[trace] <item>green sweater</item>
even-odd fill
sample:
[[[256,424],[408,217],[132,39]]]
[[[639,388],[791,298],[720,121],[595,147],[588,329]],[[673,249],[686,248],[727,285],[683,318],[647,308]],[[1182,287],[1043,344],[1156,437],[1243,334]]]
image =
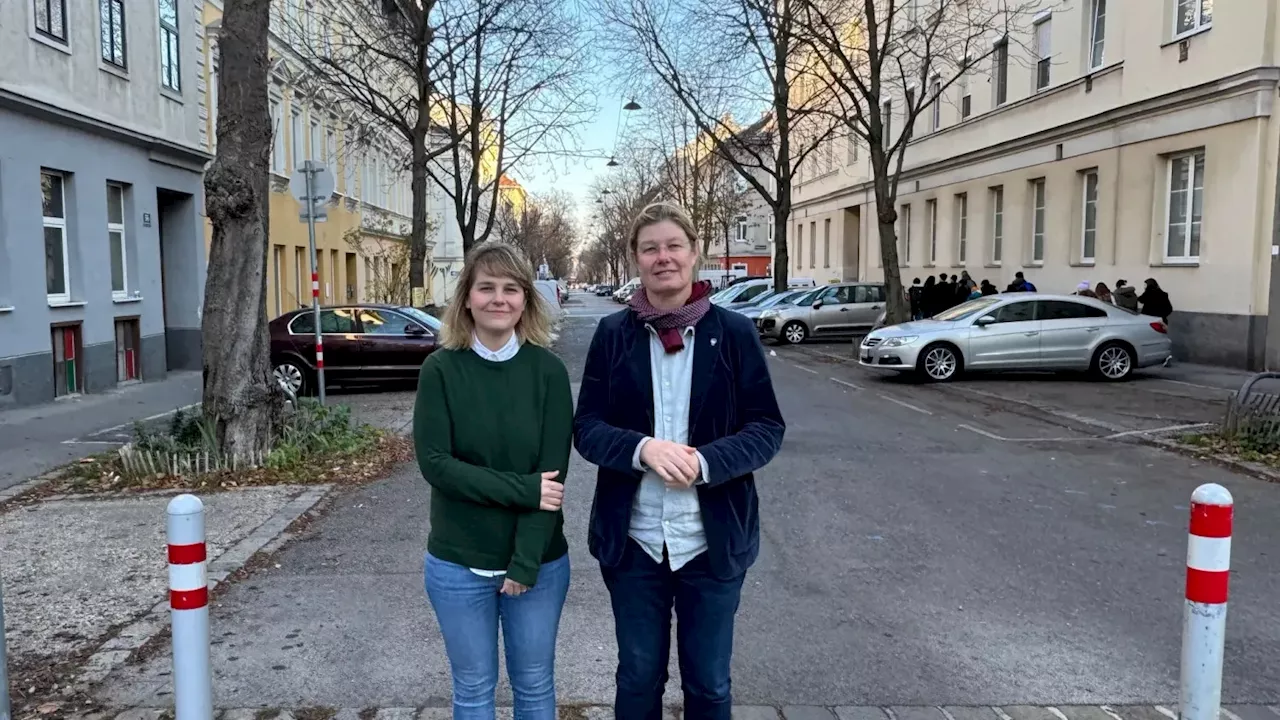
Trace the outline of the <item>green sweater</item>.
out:
[[[541,564],[560,558],[567,552],[562,512],[540,511],[541,472],[559,471],[558,482],[566,480],[572,441],[572,397],[567,370],[559,358],[547,349],[525,343],[514,357],[504,362],[489,361],[470,350],[437,350],[422,364],[416,399],[413,433],[417,458],[423,476],[432,487],[428,552],[443,560],[482,570],[506,570],[508,578],[530,587],[535,584]]]

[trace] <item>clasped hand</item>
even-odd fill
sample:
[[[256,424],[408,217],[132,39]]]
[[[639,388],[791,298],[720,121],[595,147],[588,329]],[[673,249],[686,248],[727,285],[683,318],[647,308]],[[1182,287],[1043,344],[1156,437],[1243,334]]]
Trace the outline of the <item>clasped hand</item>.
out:
[[[640,459],[643,464],[657,473],[663,480],[665,485],[670,488],[689,488],[696,482],[701,474],[701,464],[695,448],[683,444],[654,438],[646,442],[641,450]]]

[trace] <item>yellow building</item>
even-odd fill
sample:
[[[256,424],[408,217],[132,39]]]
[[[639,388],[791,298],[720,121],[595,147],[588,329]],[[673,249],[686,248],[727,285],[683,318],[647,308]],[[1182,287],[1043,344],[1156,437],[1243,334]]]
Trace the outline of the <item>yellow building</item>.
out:
[[[1254,0],[1215,4],[1210,0],[1128,3],[1085,0],[1038,13],[1016,37],[992,38],[993,52],[951,86],[942,101],[919,116],[905,159],[897,203],[900,265],[903,279],[967,270],[975,280],[988,279],[1003,289],[1020,270],[1043,292],[1073,292],[1079,282],[1115,284],[1121,278],[1141,290],[1144,279],[1155,278],[1172,298],[1171,334],[1178,358],[1254,368],[1280,366],[1280,332],[1268,332],[1268,314],[1280,306],[1276,285],[1277,167],[1280,127],[1276,117],[1280,32],[1274,1]],[[812,158],[797,187],[788,241],[793,274],[812,274],[818,280],[883,278],[867,153],[839,138]],[[892,100],[894,132],[901,131],[901,97]]]
[[[270,104],[274,133],[271,160],[271,186],[267,273],[267,305],[269,318],[311,304],[308,226],[299,216],[301,207],[288,190],[290,175],[308,159],[326,164],[334,177],[335,189],[327,208],[327,221],[316,224],[316,271],[322,304],[369,301],[408,302],[407,246],[404,241],[410,229],[411,195],[408,175],[400,171],[406,151],[391,138],[373,138],[332,98],[319,91],[307,89],[305,66],[290,48],[295,28],[312,27],[311,6],[294,0],[274,0],[270,38],[271,76]],[[216,152],[218,37],[222,12],[222,0],[206,0],[204,7],[205,40],[203,69],[205,140],[209,152]]]

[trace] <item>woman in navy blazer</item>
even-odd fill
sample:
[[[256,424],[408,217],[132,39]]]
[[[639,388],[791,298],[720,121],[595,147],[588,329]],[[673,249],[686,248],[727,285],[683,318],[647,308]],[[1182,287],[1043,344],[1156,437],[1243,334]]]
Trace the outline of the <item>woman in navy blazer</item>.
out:
[[[729,720],[731,708],[730,675],[734,620],[745,574],[759,553],[759,515],[753,473],[768,463],[780,449],[785,429],[756,329],[746,317],[711,305],[709,284],[692,282],[700,262],[698,238],[687,215],[677,206],[661,203],[646,207],[632,225],[629,244],[640,270],[641,285],[627,309],[601,320],[588,352],[575,420],[575,444],[582,457],[600,467],[590,521],[589,549],[598,562],[611,595],[619,653],[614,714],[620,720],[658,720],[667,676],[672,610],[676,613],[678,650],[686,719]]]

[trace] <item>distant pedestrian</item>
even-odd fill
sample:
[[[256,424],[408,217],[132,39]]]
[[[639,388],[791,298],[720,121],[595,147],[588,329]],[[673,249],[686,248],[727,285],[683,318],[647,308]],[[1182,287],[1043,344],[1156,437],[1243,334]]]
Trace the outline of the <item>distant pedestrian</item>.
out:
[[[1113,294],[1114,301],[1117,306],[1134,312],[1138,312],[1139,306],[1139,302],[1137,294],[1134,287],[1127,284],[1126,280],[1120,278],[1116,284],[1116,288]]]
[[[430,531],[425,562],[425,587],[441,631],[451,670],[453,717],[459,720],[493,720],[499,671],[497,639],[500,625],[517,718],[552,720],[557,717],[554,672],[556,635],[571,576],[561,506],[572,441],[572,396],[566,367],[549,349],[552,324],[546,301],[535,288],[531,262],[510,245],[486,242],[471,251],[443,320],[441,346],[421,366],[414,416],[414,443],[420,470],[431,487]]]
[[[1113,295],[1105,282],[1099,282],[1094,286],[1094,291],[1097,298],[1105,302],[1114,304]]]
[[[912,320],[918,320],[922,318],[922,300],[923,288],[919,277],[913,279],[912,284],[908,291],[908,299]]]
[[[1036,292],[1036,288],[1030,281],[1026,280],[1022,271],[1017,271],[1013,282],[1007,287],[1006,292]]]
[[[618,651],[614,713],[616,720],[657,720],[663,716],[662,699],[668,676],[673,608],[677,621],[677,649],[683,694],[683,717],[689,720],[731,720],[731,664],[735,621],[746,573],[760,552],[758,502],[753,475],[776,455],[786,432],[756,329],[744,316],[709,303],[707,286],[693,281],[699,262],[699,240],[689,215],[674,205],[661,203],[647,206],[632,224],[630,247],[642,283],[628,310],[600,320],[587,355],[575,421],[575,444],[582,457],[599,468],[590,520],[589,544],[611,598]]]
[[[926,278],[921,290],[920,296],[921,300],[921,314],[923,318],[929,318],[937,313],[936,307],[938,287],[935,277],[931,275]]]
[[[988,279],[983,279],[981,282],[980,291],[982,296],[986,296],[998,294],[998,290]]]
[[[1166,324],[1173,310],[1169,296],[1159,285],[1155,278],[1148,278],[1145,282],[1145,289],[1138,299],[1142,307],[1141,314],[1161,318]]]
[[[1079,296],[1095,298],[1097,297],[1087,281],[1083,281],[1078,284],[1077,288],[1074,294]]]

